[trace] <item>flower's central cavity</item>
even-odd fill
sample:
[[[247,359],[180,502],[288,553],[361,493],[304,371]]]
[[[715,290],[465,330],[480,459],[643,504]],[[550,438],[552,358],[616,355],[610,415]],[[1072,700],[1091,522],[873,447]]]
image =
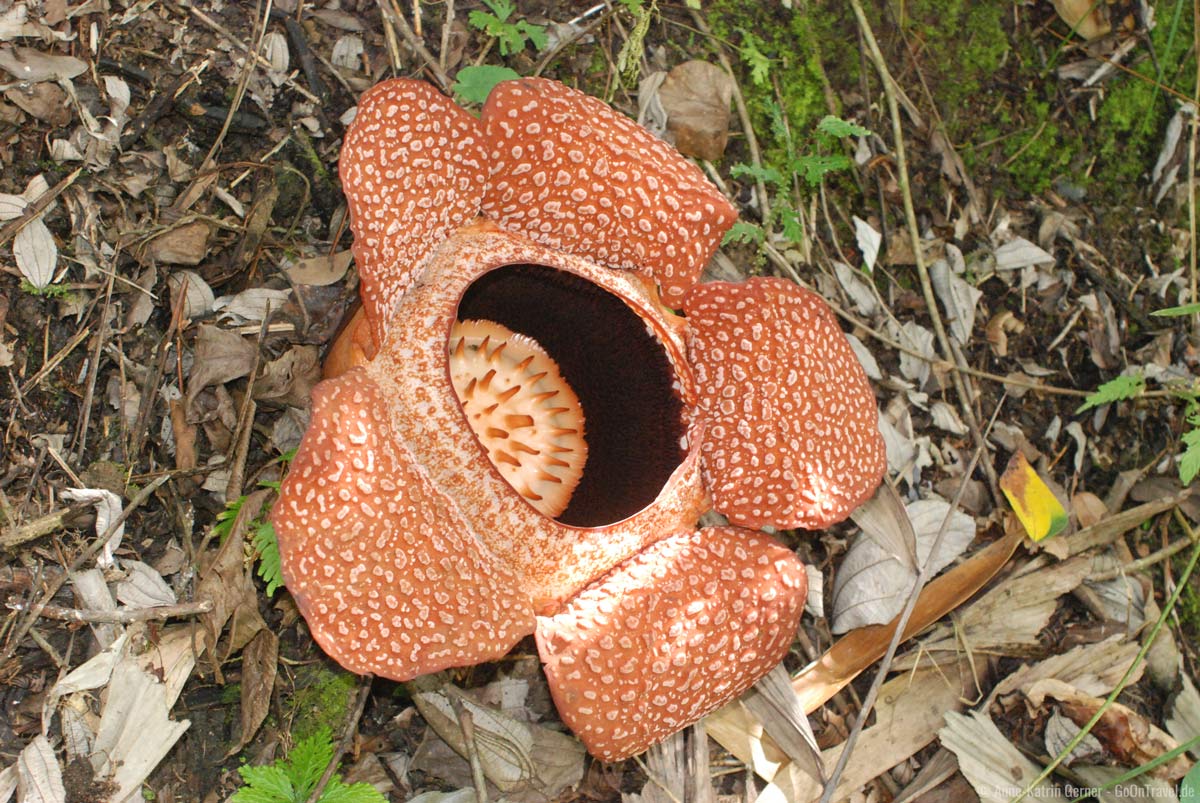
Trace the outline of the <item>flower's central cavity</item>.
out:
[[[488,451],[489,458],[508,483],[544,515],[559,516],[567,506],[581,476],[587,455],[582,408],[575,394],[562,377],[558,366],[534,341],[492,321],[456,321],[450,335],[450,366],[452,383],[473,432]]]
[[[674,370],[664,348],[645,321],[617,296],[575,275],[540,265],[507,265],[483,275],[469,287],[460,302],[448,359],[456,391],[469,423],[500,474],[540,512],[573,526],[600,526],[622,520],[652,503],[684,456],[685,423]],[[483,396],[479,396],[486,376],[494,369]],[[521,400],[519,408],[505,408],[505,403]]]

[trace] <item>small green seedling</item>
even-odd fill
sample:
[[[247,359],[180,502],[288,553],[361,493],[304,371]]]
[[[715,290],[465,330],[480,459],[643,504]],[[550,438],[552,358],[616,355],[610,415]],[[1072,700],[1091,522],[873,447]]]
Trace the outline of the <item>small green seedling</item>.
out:
[[[237,790],[230,799],[230,803],[304,803],[313,791],[333,756],[333,746],[328,729],[323,729],[317,733],[299,741],[285,759],[278,760],[271,766],[243,766],[238,769],[245,786]],[[387,799],[367,783],[346,784],[335,774],[318,799],[318,803],[386,803]]]
[[[799,192],[801,181],[810,190],[817,188],[828,174],[850,168],[853,162],[843,154],[830,152],[839,140],[852,136],[867,136],[871,132],[863,127],[830,115],[822,119],[818,124],[811,152],[800,153],[780,106],[774,103],[771,107],[773,137],[784,145],[786,155],[783,163],[778,165],[735,165],[731,172],[734,177],[749,177],[768,186],[771,197],[771,215],[761,228],[748,223],[734,226],[726,235],[723,242],[752,242],[762,244],[766,230],[778,225],[782,238],[790,242],[802,243],[804,236],[803,224],[793,196]]]
[[[1074,411],[1076,415],[1102,405],[1136,398],[1144,392],[1146,387],[1144,378],[1139,373],[1119,376],[1099,386],[1096,391],[1086,397],[1084,403]]]
[[[475,10],[470,13],[468,21],[471,26],[494,38],[498,42],[501,55],[506,56],[520,52],[530,43],[538,52],[547,46],[549,38],[544,26],[532,24],[525,20],[510,21],[516,8],[512,0],[482,0],[490,11]]]

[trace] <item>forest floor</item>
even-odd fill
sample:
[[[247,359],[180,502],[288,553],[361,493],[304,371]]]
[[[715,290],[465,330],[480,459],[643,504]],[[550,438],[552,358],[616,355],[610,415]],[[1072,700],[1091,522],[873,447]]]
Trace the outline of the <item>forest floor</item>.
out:
[[[1192,762],[1200,753],[1198,549],[1200,429],[1196,188],[1197,28],[1193,8],[1177,0],[966,3],[957,0],[821,3],[744,0],[444,0],[233,3],[213,0],[0,0],[0,626],[0,801],[162,801],[279,800],[606,801],[817,800],[819,761],[834,800],[1009,800],[1019,795],[1200,800]],[[887,542],[895,522],[868,538],[850,521],[819,533],[779,533],[822,578],[785,666],[811,721],[814,757],[795,718],[739,703],[640,758],[609,765],[590,759],[559,723],[531,637],[500,662],[452,672],[427,687],[359,678],[320,651],[279,577],[267,512],[306,425],[323,354],[359,295],[337,166],[343,137],[360,93],[389,76],[423,77],[475,113],[497,70],[558,79],[609,103],[694,156],[741,216],[709,270],[710,278],[778,275],[818,290],[838,313],[879,398],[894,516],[904,506],[922,556],[943,529],[944,582],[927,587],[911,617],[921,630],[881,666],[891,632],[872,626],[900,615],[916,570],[863,547]],[[1004,493],[1027,460],[1029,521],[1025,527]],[[1050,519],[1055,503],[1065,509],[1066,529],[1037,543]]]

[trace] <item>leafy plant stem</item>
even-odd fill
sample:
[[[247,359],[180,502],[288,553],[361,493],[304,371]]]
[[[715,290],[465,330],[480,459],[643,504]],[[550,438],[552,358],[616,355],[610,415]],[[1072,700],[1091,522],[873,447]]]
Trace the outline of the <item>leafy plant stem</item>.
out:
[[[736,79],[732,82],[734,102],[745,137],[752,164],[761,173],[762,166],[761,151],[739,83]],[[762,223],[766,224],[771,218],[771,211],[765,183],[760,177],[756,179],[756,192]],[[697,9],[691,9],[691,16],[696,26],[707,39],[711,40],[715,39],[703,15]],[[719,62],[727,74],[734,75],[731,63],[722,48],[718,47],[714,49]]]
[[[1191,556],[1172,593],[1164,604],[1160,613],[1138,653],[1119,681],[1093,716],[1063,748],[1035,779],[1028,784],[1010,803],[1019,803],[1031,794],[1034,789],[1051,775],[1094,728],[1129,683],[1136,669],[1145,659],[1157,636],[1177,602],[1200,558],[1200,544],[1195,533],[1176,507],[1175,512],[1176,519],[1194,545]]]
[[[342,735],[334,749],[332,757],[320,778],[307,799],[305,803],[318,803],[334,775],[342,757],[348,750],[359,721],[363,713],[373,680],[373,675],[360,677],[357,699],[354,706],[349,711]]]
[[[1194,109],[1190,120],[1188,150],[1188,194],[1189,256],[1190,302],[1198,301],[1197,248],[1195,240],[1197,232],[1197,219],[1195,197],[1196,188],[1195,177],[1197,141],[1197,128],[1200,123],[1200,117],[1195,110],[1200,108],[1200,58],[1196,58],[1197,73],[1192,101]],[[1200,39],[1200,7],[1193,3],[1193,39]],[[1194,335],[1200,325],[1200,313],[1192,313],[1192,327]],[[1198,43],[1194,40],[1193,47]]]
[[[892,77],[869,22],[859,0],[851,0],[850,4],[855,15],[871,60],[879,76],[886,99],[893,132],[897,178],[902,195],[906,221],[923,295],[943,358],[951,365],[951,376],[963,415],[977,447],[982,447],[983,439],[967,387],[961,367],[965,362],[951,344],[941,317],[921,247],[922,243],[910,186],[902,119]],[[995,469],[989,460],[982,462],[991,495],[998,506],[1003,504]]]

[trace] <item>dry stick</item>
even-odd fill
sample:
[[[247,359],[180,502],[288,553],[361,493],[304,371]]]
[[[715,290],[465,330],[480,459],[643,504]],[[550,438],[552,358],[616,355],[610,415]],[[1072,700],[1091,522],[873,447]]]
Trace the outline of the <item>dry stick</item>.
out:
[[[1184,537],[1146,556],[1121,565],[1105,572],[1089,575],[1089,581],[1102,582],[1141,571],[1165,560],[1182,551],[1190,546],[1194,546],[1194,541]]]
[[[951,363],[951,374],[966,422],[977,445],[981,447],[985,445],[967,386],[943,324],[921,248],[921,239],[909,182],[901,116],[890,73],[859,0],[850,0],[870,56],[879,75],[888,105],[892,124],[897,167],[897,179],[901,190],[908,228],[923,294],[943,357]],[[981,461],[993,497],[997,505],[1002,504],[996,472],[990,461]]]
[[[233,46],[242,52],[248,55],[250,59],[262,67],[271,70],[271,62],[256,48],[252,48],[244,43],[232,32],[204,12],[192,5],[192,3],[185,0],[180,4],[182,9],[192,14],[202,23],[224,38]],[[291,88],[311,102],[320,105],[322,100],[297,82],[290,76],[285,76],[285,83]]]
[[[136,622],[198,615],[211,612],[215,606],[210,598],[196,601],[135,609],[102,610],[76,609],[48,604],[44,605],[38,613],[38,617],[72,622],[128,624]],[[24,603],[11,603],[7,606],[14,611],[26,611],[34,607]]]
[[[20,394],[24,395],[34,388],[73,352],[91,333],[91,327],[85,327],[72,337],[70,341],[54,355],[33,375],[20,386]]]
[[[220,32],[231,42],[250,56],[243,63],[231,102],[223,124],[202,162],[194,180],[178,197],[172,208],[181,214],[192,206],[209,185],[201,182],[210,181],[217,154],[221,148],[245,95],[254,65],[262,61],[269,67],[269,62],[260,54],[269,22],[272,0],[266,0],[253,48],[243,43],[189,3],[184,1],[183,6],[204,22]],[[293,82],[292,86],[320,106],[320,100]]]
[[[248,380],[246,395],[237,418],[233,450],[229,455],[230,473],[226,488],[226,498],[236,498],[241,496],[250,439],[253,429],[253,421],[256,410],[256,404],[254,400],[254,384],[258,380],[264,339],[267,333],[271,310],[268,302],[260,327]]]
[[[1200,125],[1200,73],[1200,59],[1196,59],[1197,80],[1192,101],[1194,105],[1191,121],[1188,151],[1188,199],[1190,302],[1195,304],[1198,300],[1197,255],[1196,235],[1197,231],[1197,219],[1195,198],[1196,186],[1195,177],[1197,142],[1197,130]],[[1193,4],[1194,37],[1193,52],[1200,52],[1196,48],[1200,43],[1200,29],[1194,26],[1200,21],[1200,6]],[[1200,325],[1200,314],[1193,313],[1192,318],[1193,335]]]
[[[730,77],[733,88],[733,97],[740,121],[744,131],[752,163],[761,175],[761,154],[758,143],[738,81],[734,77],[732,66],[722,47],[718,43],[713,46],[722,67]],[[759,210],[764,228],[770,225],[771,211],[765,184],[761,178],[756,178],[756,191],[759,201]],[[716,41],[702,14],[698,10],[692,9],[690,13],[696,26],[706,38]]]
[[[443,91],[449,95],[453,83],[446,71],[441,68],[438,58],[434,56],[417,36],[407,21],[404,15],[395,4],[394,0],[377,0],[383,16],[399,33],[411,50],[415,53],[425,62],[423,66],[431,72]]]
[[[68,525],[71,519],[80,517],[93,507],[93,503],[81,503],[48,514],[10,529],[0,535],[0,548],[10,549],[56,531]]]
[[[489,803],[487,791],[486,778],[475,737],[475,730],[473,716],[470,711],[463,709],[460,703],[455,702],[454,706],[462,732],[475,791],[476,803]]]
[[[12,658],[20,643],[46,607],[72,574],[78,570],[84,563],[99,553],[117,530],[135,510],[139,507],[168,479],[169,475],[163,475],[148,484],[131,499],[129,503],[98,538],[75,558],[66,572],[49,582],[40,600],[29,608],[26,620],[15,632],[0,658],[0,665],[4,664]]]
[[[101,307],[95,346],[88,370],[88,381],[81,404],[82,410],[75,438],[75,445],[72,450],[77,460],[82,460],[86,446],[91,414],[91,408],[100,369],[100,361],[108,335],[108,314],[111,307],[115,270],[109,273],[106,281],[104,301]]]
[[[438,66],[441,71],[445,72],[447,67],[446,61],[450,46],[450,38],[451,30],[455,17],[455,0],[446,0],[444,18],[442,24],[440,47],[438,58]]]
[[[78,168],[36,199],[29,203],[22,215],[13,219],[0,228],[0,247],[15,236],[26,225],[41,214],[59,195],[72,185],[84,169]]]
[[[306,803],[317,803],[337,769],[343,755],[348,751],[359,721],[364,711],[374,677],[373,675],[364,675],[360,680],[360,685],[356,702],[354,706],[348,713],[341,738],[335,747],[334,752],[321,777],[306,800]]]
[[[914,585],[908,596],[904,609],[896,621],[896,628],[855,721],[839,755],[835,766],[823,790],[819,803],[829,803],[844,772],[857,740],[876,701],[877,697],[899,645],[904,639],[904,635],[922,589],[931,577],[934,560],[948,531],[952,512],[956,510],[967,483],[962,483],[958,488],[934,540],[927,558],[922,564]],[[985,451],[982,443],[976,447],[964,476],[970,476]],[[988,424],[989,431],[999,414],[1006,396],[1002,396]],[[850,0],[855,5],[857,14],[860,10],[857,6],[858,0]]]
[[[1134,659],[1096,712],[1071,740],[1062,748],[1058,754],[1010,803],[1019,803],[1044,781],[1066,760],[1091,732],[1133,678],[1135,671],[1146,658],[1160,631],[1177,602],[1200,558],[1200,540],[1177,507],[1174,511],[1175,518],[1194,546],[1192,554],[1174,590],[1163,606],[1159,615]]]

